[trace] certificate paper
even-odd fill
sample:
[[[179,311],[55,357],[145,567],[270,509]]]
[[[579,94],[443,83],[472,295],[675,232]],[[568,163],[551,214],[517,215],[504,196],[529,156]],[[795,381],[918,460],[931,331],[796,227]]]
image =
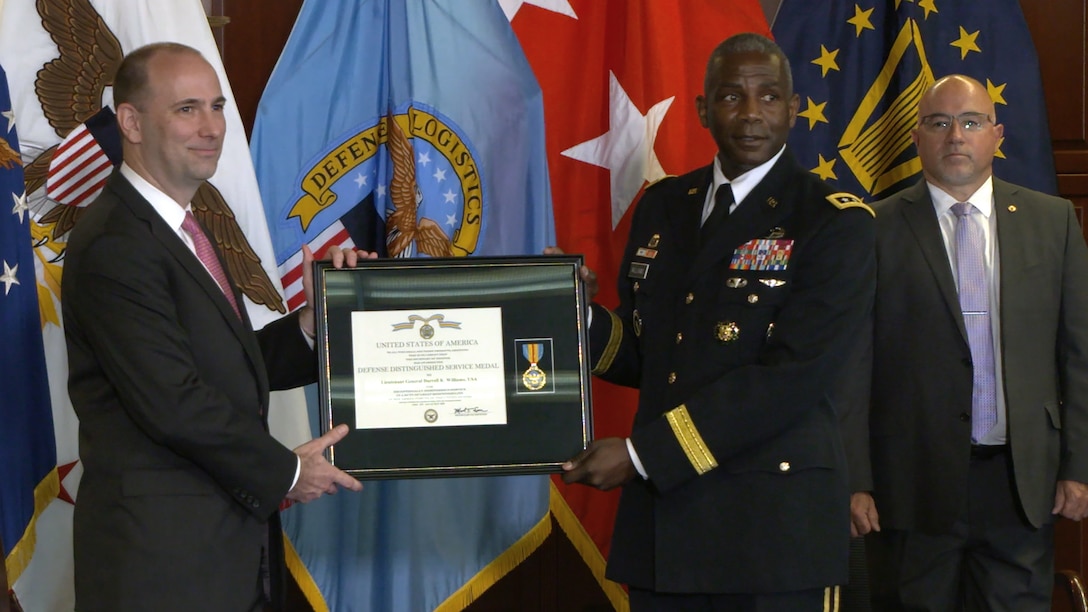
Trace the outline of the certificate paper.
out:
[[[356,311],[351,313],[356,429],[506,425],[507,417],[501,307],[482,307],[433,310],[400,310]]]

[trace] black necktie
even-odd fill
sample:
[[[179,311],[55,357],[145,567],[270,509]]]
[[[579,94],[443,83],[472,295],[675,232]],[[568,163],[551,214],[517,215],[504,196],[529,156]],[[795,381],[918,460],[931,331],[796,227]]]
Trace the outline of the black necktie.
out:
[[[700,235],[701,240],[705,242],[713,232],[717,226],[721,224],[729,214],[729,210],[734,201],[733,194],[729,183],[723,183],[717,189],[715,195],[715,204],[710,214],[702,225]]]

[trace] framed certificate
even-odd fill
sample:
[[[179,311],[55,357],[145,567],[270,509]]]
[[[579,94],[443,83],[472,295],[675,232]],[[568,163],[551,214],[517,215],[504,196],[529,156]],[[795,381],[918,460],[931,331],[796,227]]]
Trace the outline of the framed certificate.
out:
[[[559,472],[559,465],[585,448],[592,437],[592,427],[584,292],[579,277],[581,256],[532,257],[364,260],[355,268],[336,269],[328,262],[315,262],[315,301],[322,433],[341,423],[349,424],[352,433],[329,450],[329,462],[360,479]]]

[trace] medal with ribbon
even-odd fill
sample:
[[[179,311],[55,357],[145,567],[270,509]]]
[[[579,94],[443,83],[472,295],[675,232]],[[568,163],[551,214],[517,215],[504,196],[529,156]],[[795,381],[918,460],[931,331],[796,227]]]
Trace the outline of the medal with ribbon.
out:
[[[543,356],[544,348],[544,343],[526,343],[522,345],[522,354],[530,364],[529,368],[522,374],[522,381],[525,387],[532,391],[537,391],[545,387],[546,381],[546,375],[537,365]]]

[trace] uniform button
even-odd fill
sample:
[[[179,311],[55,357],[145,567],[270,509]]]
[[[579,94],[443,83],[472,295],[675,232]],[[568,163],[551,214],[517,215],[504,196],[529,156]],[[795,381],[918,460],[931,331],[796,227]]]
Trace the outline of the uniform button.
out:
[[[683,338],[682,333],[679,333],[679,331],[676,335],[676,343],[679,344],[681,343]]]
[[[636,292],[638,292],[640,287],[640,283],[636,281],[633,286],[633,290]]]
[[[959,416],[959,420],[963,422],[968,422],[972,419],[969,413],[961,413]]]
[[[685,298],[685,304],[690,304],[694,301],[694,297],[693,293],[688,293]]]
[[[677,377],[676,373],[675,372],[671,372],[668,376],[668,384],[672,384],[676,381]]]
[[[788,462],[784,461],[780,463],[778,467],[781,472],[788,472],[791,468],[791,464]]]
[[[747,299],[749,303],[754,304],[758,302],[760,297],[756,294],[750,294]]]

